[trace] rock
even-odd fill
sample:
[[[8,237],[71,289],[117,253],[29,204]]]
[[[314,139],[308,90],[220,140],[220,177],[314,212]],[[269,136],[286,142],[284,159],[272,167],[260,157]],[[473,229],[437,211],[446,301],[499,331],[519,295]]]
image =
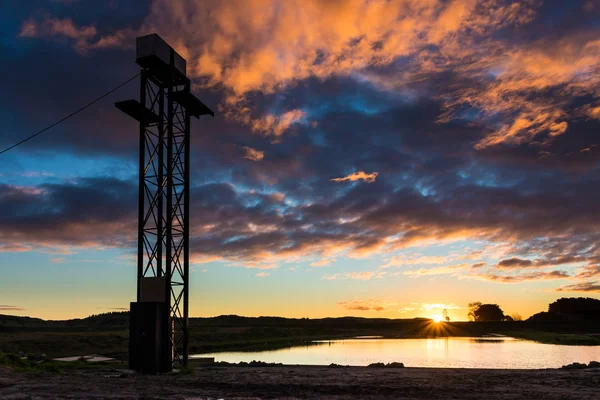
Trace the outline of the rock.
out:
[[[3,378],[0,378],[0,388],[5,388],[10,387],[15,385],[15,382],[11,380]]]
[[[588,368],[600,368],[600,362],[596,361],[590,361],[589,365],[588,363]]]
[[[574,363],[562,366],[560,369],[585,369],[589,367],[587,365],[583,363],[578,363],[576,362]]]
[[[235,363],[230,363],[225,361],[221,361],[219,362],[215,362],[214,365],[216,366],[220,366],[224,367],[229,366],[235,366]]]
[[[373,363],[368,365],[367,367],[374,368],[404,368],[404,363],[394,362],[386,364],[380,362],[378,363]]]
[[[405,367],[403,363],[397,362],[394,362],[387,364],[387,367],[392,368],[403,368]]]

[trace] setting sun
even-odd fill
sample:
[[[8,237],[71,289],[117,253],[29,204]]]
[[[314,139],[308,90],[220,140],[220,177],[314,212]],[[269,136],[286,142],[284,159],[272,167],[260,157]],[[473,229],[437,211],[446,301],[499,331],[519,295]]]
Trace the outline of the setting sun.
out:
[[[443,321],[443,317],[440,315],[436,315],[432,317],[432,320],[437,323],[438,323]]]

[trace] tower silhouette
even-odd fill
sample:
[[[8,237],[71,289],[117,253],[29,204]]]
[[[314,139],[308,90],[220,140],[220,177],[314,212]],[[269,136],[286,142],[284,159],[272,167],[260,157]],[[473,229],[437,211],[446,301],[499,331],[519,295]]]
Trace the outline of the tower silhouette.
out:
[[[130,323],[129,360],[130,368],[146,373],[167,372],[172,370],[174,364],[188,365],[189,320],[189,248],[190,174],[190,118],[214,113],[191,93],[190,81],[186,74],[186,61],[156,33],[136,38],[136,62],[142,69],[140,76],[140,100],[128,100],[115,103],[116,107],[139,122],[139,179],[137,281],[137,301],[131,303]]]

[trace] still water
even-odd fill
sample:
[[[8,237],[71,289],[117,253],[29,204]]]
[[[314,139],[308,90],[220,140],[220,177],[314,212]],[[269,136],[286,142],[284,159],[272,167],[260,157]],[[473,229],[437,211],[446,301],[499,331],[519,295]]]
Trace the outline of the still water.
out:
[[[242,361],[249,362],[253,360],[275,363],[310,365],[324,365],[335,364],[362,366],[377,362],[402,362],[408,367],[486,368],[534,369],[539,368],[554,368],[575,362],[588,363],[593,360],[600,361],[600,346],[569,346],[544,344],[507,337],[479,338],[454,337],[454,338],[412,339],[354,339],[317,342],[314,346],[296,347],[272,351],[250,352],[228,352],[197,355],[204,357],[215,357],[215,361],[238,362]]]

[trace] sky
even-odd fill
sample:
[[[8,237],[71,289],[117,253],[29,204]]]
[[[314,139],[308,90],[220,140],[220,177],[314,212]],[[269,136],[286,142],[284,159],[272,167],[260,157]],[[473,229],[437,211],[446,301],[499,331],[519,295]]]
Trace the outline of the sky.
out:
[[[518,313],[524,317],[546,310],[549,303],[561,297],[600,297],[600,165],[600,0],[370,0],[135,1],[33,0],[0,2],[1,150],[51,124],[136,74],[134,38],[156,31],[185,58],[194,93],[217,114],[192,121],[190,316],[230,315],[303,317],[352,316],[395,318],[434,317],[446,310],[452,320],[465,320],[470,302],[498,303],[507,314]],[[135,122],[114,108],[114,101],[138,97],[138,80],[40,136],[0,156],[0,313],[60,319],[127,309],[135,299],[138,129]]]

